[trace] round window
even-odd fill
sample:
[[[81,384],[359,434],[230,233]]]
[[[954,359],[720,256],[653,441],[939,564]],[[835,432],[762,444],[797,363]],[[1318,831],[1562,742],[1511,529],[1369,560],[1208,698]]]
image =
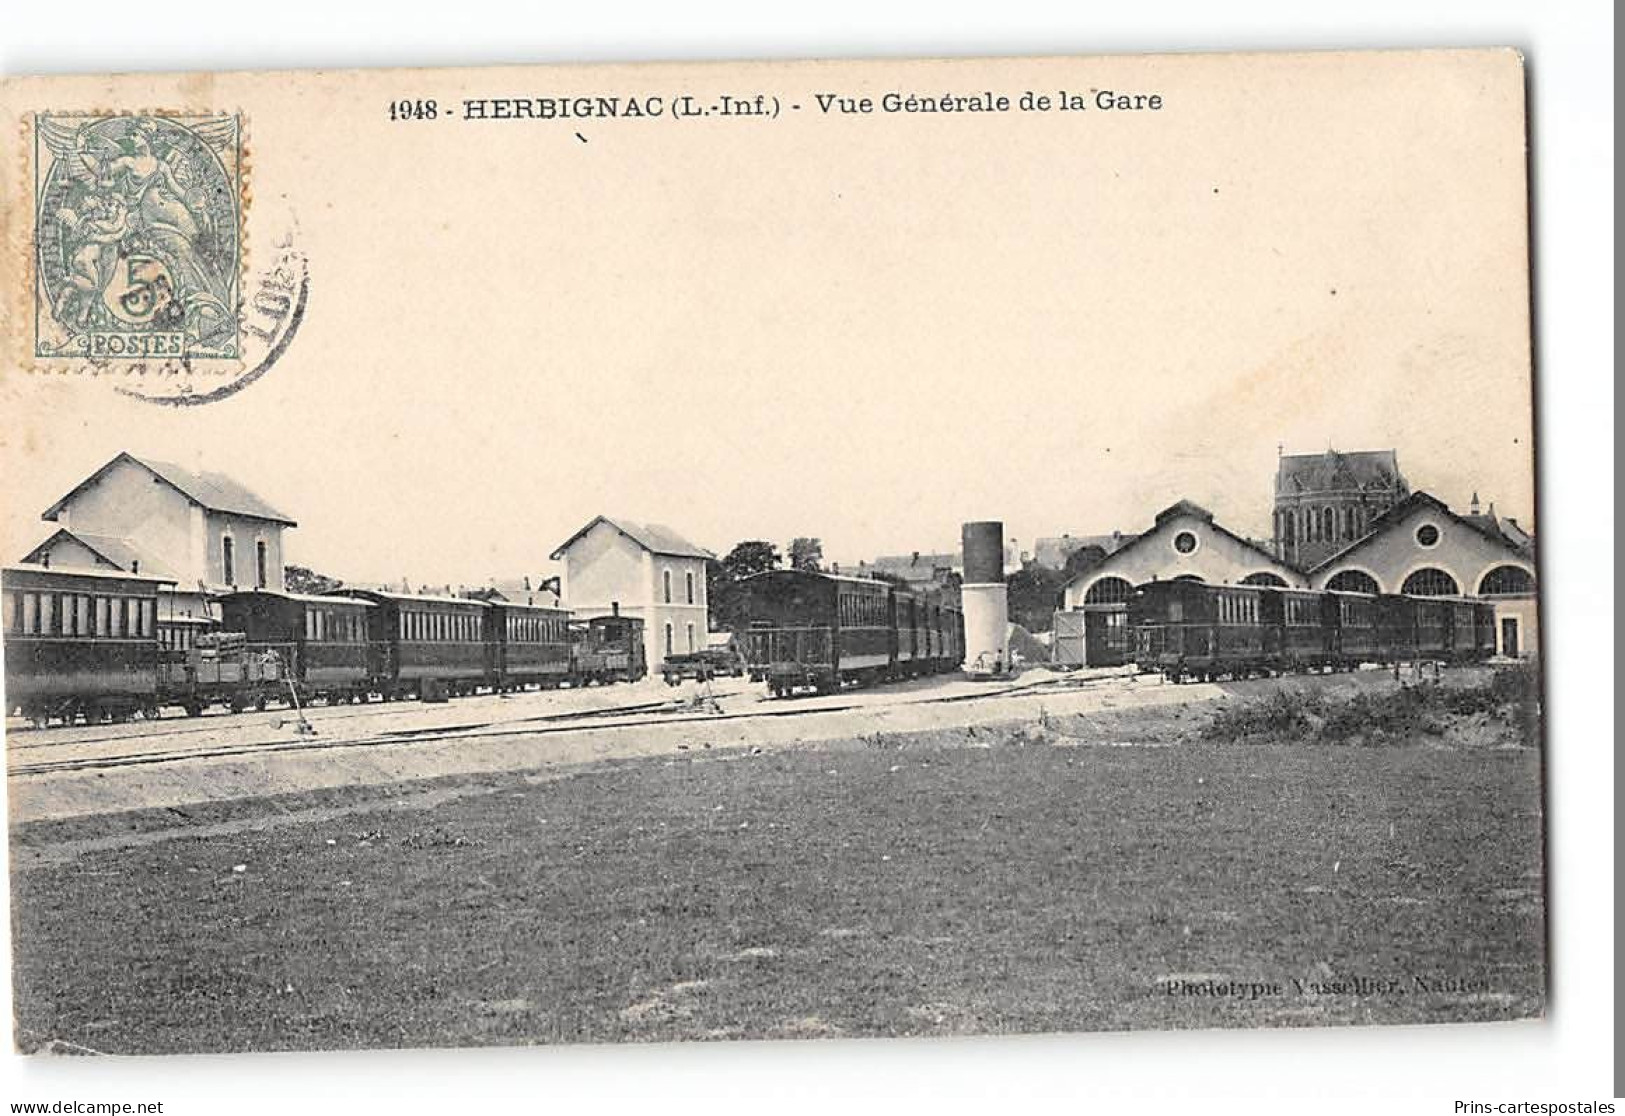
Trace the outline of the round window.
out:
[[[1415,536],[1418,544],[1424,547],[1434,547],[1440,539],[1440,532],[1438,527],[1431,523],[1426,523],[1417,528]]]
[[[1181,531],[1174,537],[1173,546],[1178,553],[1187,555],[1193,553],[1198,547],[1197,537],[1191,531]]]

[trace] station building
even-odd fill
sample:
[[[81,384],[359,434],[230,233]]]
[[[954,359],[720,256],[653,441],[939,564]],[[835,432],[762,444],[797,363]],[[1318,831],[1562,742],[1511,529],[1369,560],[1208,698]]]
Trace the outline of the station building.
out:
[[[1055,618],[1055,660],[1072,665],[1120,665],[1130,657],[1127,603],[1135,585],[1155,580],[1198,580],[1212,583],[1251,584],[1306,587],[1310,582],[1306,575],[1283,562],[1263,546],[1218,525],[1212,512],[1190,501],[1181,500],[1158,513],[1151,528],[1120,547],[1101,562],[1074,577],[1063,587],[1061,609]]]
[[[113,569],[174,579],[174,587],[160,593],[158,618],[164,639],[184,642],[187,625],[204,626],[214,618],[210,596],[249,588],[282,590],[284,583],[283,532],[297,523],[233,478],[219,473],[195,470],[122,452],[46,509],[41,517],[59,528],[24,557],[22,561],[48,566]]]
[[[686,539],[668,527],[598,515],[552,551],[551,559],[562,563],[559,592],[565,606],[581,619],[618,613],[643,619],[647,661],[651,672],[658,672],[667,655],[701,651],[707,647],[709,609],[705,564],[716,556]]]
[[[1479,511],[1476,495],[1468,515],[1460,516],[1427,492],[1415,492],[1373,521],[1367,534],[1324,558],[1308,572],[1312,587],[1364,592],[1400,593],[1425,596],[1475,595],[1495,602],[1498,653],[1509,658],[1528,657],[1538,652],[1537,590],[1533,539],[1513,520],[1496,516],[1492,504],[1487,513]]]

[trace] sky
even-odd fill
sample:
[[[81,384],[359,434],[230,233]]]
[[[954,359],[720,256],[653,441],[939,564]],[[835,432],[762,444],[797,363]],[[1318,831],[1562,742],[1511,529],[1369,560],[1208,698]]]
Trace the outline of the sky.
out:
[[[1037,536],[1143,530],[1166,504],[1189,497],[1238,533],[1267,538],[1277,452],[1395,448],[1408,482],[1463,510],[1472,493],[1534,527],[1521,73],[1509,53],[1254,58],[1247,71],[1201,56],[982,63],[772,64],[728,70],[673,66],[411,75],[247,75],[216,79],[212,99],[242,107],[252,149],[248,271],[272,237],[289,230],[310,261],[310,310],[283,358],[247,390],[199,408],[167,408],[114,395],[105,380],[0,363],[5,555],[17,558],[48,532],[38,513],[120,450],[229,473],[299,521],[287,535],[287,560],[352,580],[471,583],[548,571],[551,550],[597,513],[662,522],[721,554],[741,539],[819,536],[830,559],[956,549],[962,521],[1000,518],[1025,550]],[[805,106],[776,120],[389,123],[381,107],[402,87],[453,105],[465,97],[766,92]],[[823,115],[814,94],[1096,88],[1161,92],[1158,112]],[[173,102],[181,86],[149,77],[56,88],[57,103]]]

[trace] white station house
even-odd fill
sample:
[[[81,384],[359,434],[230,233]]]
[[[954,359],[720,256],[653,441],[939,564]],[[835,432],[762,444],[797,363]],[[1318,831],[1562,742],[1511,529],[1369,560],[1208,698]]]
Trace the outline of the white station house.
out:
[[[562,563],[559,592],[564,605],[581,619],[617,613],[643,619],[647,661],[651,671],[658,671],[666,656],[703,650],[707,647],[709,607],[706,583],[706,562],[716,556],[667,527],[598,515],[552,551],[551,559]]]

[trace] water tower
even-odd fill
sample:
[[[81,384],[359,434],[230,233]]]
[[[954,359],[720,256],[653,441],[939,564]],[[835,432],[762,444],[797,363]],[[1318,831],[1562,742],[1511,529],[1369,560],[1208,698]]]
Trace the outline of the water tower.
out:
[[[1008,603],[1004,572],[1004,543],[1002,521],[980,521],[965,523],[962,528],[962,543],[964,574],[961,592],[965,635],[965,672],[984,677],[1001,676],[1009,671],[1008,622]]]

